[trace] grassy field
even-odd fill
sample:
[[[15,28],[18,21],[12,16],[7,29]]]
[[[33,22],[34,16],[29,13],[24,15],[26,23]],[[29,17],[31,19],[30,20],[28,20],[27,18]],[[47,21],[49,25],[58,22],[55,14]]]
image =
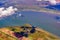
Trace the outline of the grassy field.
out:
[[[32,29],[32,26],[30,24],[27,24],[22,26],[14,26],[14,27],[10,27],[10,26],[8,26],[4,28],[0,28],[0,40],[60,40],[60,38],[50,33],[45,31],[45,30],[42,30],[42,29],[38,28],[37,27],[35,28],[35,32],[34,33],[30,33],[30,30]],[[27,32],[28,29],[28,36],[26,37],[25,36],[19,37],[19,34],[18,37],[14,35],[14,33]],[[21,27],[25,27],[25,28],[28,27],[27,29],[25,29]],[[38,29],[39,29],[39,30]],[[18,37],[19,37],[19,38]]]

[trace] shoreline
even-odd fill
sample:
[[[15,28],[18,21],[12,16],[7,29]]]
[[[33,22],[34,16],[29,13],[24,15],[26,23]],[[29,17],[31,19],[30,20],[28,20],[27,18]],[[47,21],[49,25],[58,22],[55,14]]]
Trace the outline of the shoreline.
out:
[[[53,14],[60,15],[60,12],[54,11],[55,12],[47,10],[45,11],[41,10],[29,9],[24,9],[21,11],[31,11],[38,12],[42,12],[48,14]]]
[[[51,14],[56,14],[60,15],[60,11],[56,10],[54,10],[42,7],[36,6],[33,5],[33,6],[21,5],[16,5],[15,7],[19,8],[18,9],[18,11],[32,11],[43,12]]]
[[[41,31],[47,34],[48,35],[54,36],[55,37],[59,39],[60,39],[60,37],[54,34],[47,31],[43,29],[38,27],[39,28],[36,28],[37,31]]]
[[[37,32],[41,32],[40,34],[41,34],[45,35],[45,38],[46,36],[49,40],[50,37],[56,40],[60,40],[60,37],[57,36],[51,33],[47,32],[47,31],[42,29],[38,27],[35,28]],[[3,27],[5,28],[1,28],[0,31],[1,32],[11,36],[11,37],[16,38],[12,33],[13,33],[15,32],[8,29],[10,27],[7,28]],[[12,27],[15,28],[20,28],[20,26],[15,26],[17,27]],[[29,25],[28,27],[30,27]],[[38,34],[40,33],[36,33]],[[41,36],[42,35],[40,35],[40,36]],[[43,36],[43,38],[44,38],[44,37]]]

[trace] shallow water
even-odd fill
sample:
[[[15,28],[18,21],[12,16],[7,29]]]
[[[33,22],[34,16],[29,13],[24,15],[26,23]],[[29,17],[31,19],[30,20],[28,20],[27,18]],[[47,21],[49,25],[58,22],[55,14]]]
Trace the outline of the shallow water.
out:
[[[59,36],[60,36],[60,23],[57,22],[60,22],[60,20],[57,20],[55,17],[60,15],[51,14],[39,12],[27,11],[22,11],[17,14],[10,16],[7,17],[0,20],[0,27],[9,26],[19,26],[27,23],[31,24],[35,26],[40,26],[40,28],[44,29]],[[23,17],[17,15],[21,13],[23,16]]]

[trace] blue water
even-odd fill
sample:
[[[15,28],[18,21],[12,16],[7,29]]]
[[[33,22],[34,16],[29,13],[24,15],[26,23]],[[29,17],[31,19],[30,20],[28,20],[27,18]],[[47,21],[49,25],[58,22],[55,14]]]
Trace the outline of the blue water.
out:
[[[50,32],[59,36],[60,36],[60,23],[56,23],[59,22],[60,22],[60,20],[56,19],[56,16],[60,16],[60,15],[51,14],[39,12],[27,11],[22,11],[17,14],[10,16],[7,17],[0,20],[0,27],[9,26],[19,26],[27,23],[31,24],[35,26],[39,26],[41,28]],[[22,17],[17,15],[20,13],[25,16]]]

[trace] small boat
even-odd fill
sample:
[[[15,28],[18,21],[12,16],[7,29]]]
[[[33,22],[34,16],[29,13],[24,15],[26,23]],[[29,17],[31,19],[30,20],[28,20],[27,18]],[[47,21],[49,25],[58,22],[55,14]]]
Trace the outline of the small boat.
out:
[[[17,14],[19,15],[18,16],[23,17],[25,16],[21,14]]]
[[[19,14],[20,17],[22,14]]]

